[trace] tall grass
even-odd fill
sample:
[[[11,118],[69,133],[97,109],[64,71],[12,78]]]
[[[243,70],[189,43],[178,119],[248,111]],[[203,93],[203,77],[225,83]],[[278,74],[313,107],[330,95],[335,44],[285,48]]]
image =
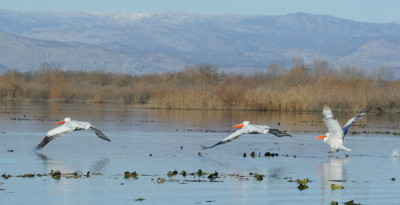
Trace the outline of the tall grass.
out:
[[[0,100],[50,100],[100,102],[117,102],[137,104],[143,104],[143,107],[169,109],[217,109],[250,110],[303,111],[320,111],[324,104],[328,104],[336,109],[351,111],[359,111],[369,106],[385,111],[400,112],[400,81],[391,79],[390,72],[384,67],[381,71],[368,75],[361,69],[350,67],[345,67],[338,69],[329,68],[326,62],[317,61],[312,66],[306,66],[298,62],[290,69],[274,65],[266,72],[253,75],[227,74],[218,71],[216,67],[208,64],[192,66],[188,66],[182,71],[148,75],[136,76],[125,74],[116,74],[101,72],[81,72],[63,71],[49,67],[43,67],[39,71],[28,73],[22,73],[14,71],[5,72],[0,77]]]

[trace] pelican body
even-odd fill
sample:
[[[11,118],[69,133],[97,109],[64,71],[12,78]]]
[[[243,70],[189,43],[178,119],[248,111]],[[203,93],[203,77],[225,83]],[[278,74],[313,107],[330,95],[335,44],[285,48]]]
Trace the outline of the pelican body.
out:
[[[44,147],[50,142],[53,140],[73,131],[86,130],[90,129],[93,130],[98,137],[104,140],[110,141],[110,139],[105,136],[103,132],[96,128],[88,122],[74,121],[69,118],[66,118],[62,121],[57,123],[56,125],[60,125],[60,126],[50,130],[46,135],[39,145],[37,145],[36,149],[38,150],[43,148]]]
[[[371,109],[372,108],[368,108],[364,110],[358,115],[350,119],[345,125],[342,129],[338,121],[334,116],[330,107],[328,106],[324,106],[322,114],[322,119],[328,128],[328,133],[325,134],[327,135],[316,137],[318,139],[323,139],[326,144],[330,145],[332,149],[329,153],[334,153],[339,151],[341,150],[350,151],[352,150],[344,146],[344,138],[346,135],[348,130],[354,122],[355,122],[363,118]]]
[[[204,149],[212,148],[218,145],[226,143],[236,139],[245,134],[265,134],[269,133],[273,134],[278,137],[288,136],[290,137],[292,136],[288,134],[277,129],[264,125],[254,125],[249,123],[251,122],[247,121],[244,121],[243,123],[233,126],[235,128],[241,128],[217,143],[209,147],[203,146],[201,147]]]

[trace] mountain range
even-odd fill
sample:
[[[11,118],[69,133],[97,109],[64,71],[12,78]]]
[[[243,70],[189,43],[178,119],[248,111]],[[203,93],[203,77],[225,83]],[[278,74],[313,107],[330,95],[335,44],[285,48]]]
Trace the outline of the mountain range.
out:
[[[230,15],[204,15],[188,12],[172,12],[156,14],[112,12],[107,13],[51,11],[43,12],[18,12],[0,9],[0,71],[8,70],[29,71],[38,70],[42,64],[50,64],[66,70],[81,70],[86,71],[99,70],[110,72],[141,74],[182,70],[187,65],[210,63],[224,70],[235,72],[265,71],[270,63],[289,65],[293,58],[302,58],[306,64],[318,60],[327,60],[333,66],[338,67],[343,65],[360,67],[369,70],[381,67],[400,68],[400,23],[364,23],[323,15],[299,13],[277,16],[260,15],[256,16]]]

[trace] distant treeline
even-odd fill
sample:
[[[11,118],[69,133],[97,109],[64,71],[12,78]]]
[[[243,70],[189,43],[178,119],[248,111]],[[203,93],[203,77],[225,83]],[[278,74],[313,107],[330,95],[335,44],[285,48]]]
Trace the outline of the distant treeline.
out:
[[[323,105],[327,104],[339,110],[358,111],[370,106],[382,111],[400,111],[400,81],[393,79],[394,74],[393,70],[383,67],[371,73],[367,73],[361,69],[352,67],[330,68],[328,62],[317,60],[311,65],[306,65],[300,60],[295,60],[292,68],[286,68],[277,64],[271,64],[266,71],[250,75],[219,72],[215,66],[208,64],[186,66],[183,71],[158,74],[141,75],[117,74],[102,72],[86,72],[64,71],[47,66],[42,66],[40,70],[33,72],[24,72],[10,71],[3,73],[0,77],[0,100],[30,100],[34,101],[47,100],[98,102],[118,102],[136,104],[146,108],[179,109],[219,109],[252,110],[303,111],[321,111]]]

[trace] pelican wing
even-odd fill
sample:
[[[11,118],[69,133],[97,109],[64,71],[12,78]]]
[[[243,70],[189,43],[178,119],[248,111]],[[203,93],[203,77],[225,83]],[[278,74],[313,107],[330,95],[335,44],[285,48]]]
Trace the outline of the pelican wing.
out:
[[[242,128],[243,129],[240,129],[236,131],[227,137],[215,144],[211,146],[207,147],[203,145],[202,148],[205,149],[212,148],[218,145],[227,143],[238,138],[242,135],[248,133],[247,130]]]
[[[39,150],[46,146],[47,144],[53,140],[62,136],[73,131],[75,129],[72,127],[68,126],[68,124],[64,124],[49,131],[39,145],[37,145],[36,150]]]
[[[94,131],[97,136],[102,139],[108,141],[109,141],[111,140],[107,137],[106,137],[104,133],[98,129],[92,126],[90,126],[90,129]]]
[[[292,137],[291,135],[286,133],[274,128],[270,128],[269,131],[270,133],[278,137],[282,137],[287,136]]]
[[[363,118],[371,109],[371,107],[368,108],[364,110],[358,115],[352,118],[347,122],[343,128],[344,137],[346,135],[348,130],[353,124],[355,122]]]
[[[323,122],[325,123],[328,128],[329,134],[329,138],[333,139],[334,138],[343,138],[343,131],[339,123],[335,117],[333,116],[331,108],[329,106],[325,106],[323,109],[322,118]]]

